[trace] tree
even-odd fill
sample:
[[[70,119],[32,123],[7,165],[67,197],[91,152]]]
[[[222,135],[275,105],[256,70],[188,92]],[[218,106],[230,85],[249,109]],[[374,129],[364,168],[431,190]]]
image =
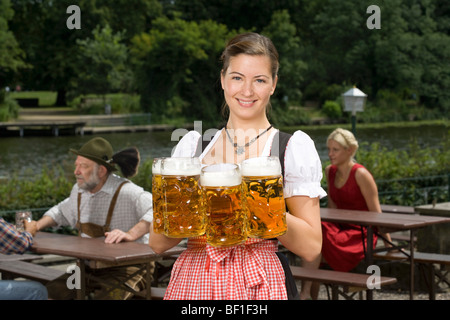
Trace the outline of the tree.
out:
[[[14,13],[9,0],[0,0],[0,91],[7,83],[2,82],[8,77],[11,78],[11,74],[16,72],[20,69],[28,66],[24,63],[25,53],[19,46],[14,34],[8,29],[8,21],[12,20]],[[0,103],[2,103],[4,99],[0,99]]]
[[[122,31],[114,34],[110,26],[101,27],[98,25],[92,32],[93,38],[87,38],[83,40],[77,40],[79,56],[78,72],[76,78],[76,90],[80,93],[96,93],[104,96],[107,93],[119,90],[125,91],[130,87],[131,75],[127,66],[128,54],[127,46],[121,42],[124,36]]]
[[[161,17],[153,21],[152,29],[148,32],[135,37],[132,41],[131,51],[138,79],[141,97],[141,106],[147,111],[152,112],[155,118],[166,119],[183,116],[200,119],[207,121],[217,119],[217,106],[220,98],[214,85],[219,79],[220,68],[218,64],[218,58],[228,36],[226,27],[210,21],[194,22],[188,22],[177,17],[170,19],[166,17]]]
[[[277,85],[277,89],[274,97],[281,104],[299,104],[301,99],[301,85],[304,80],[303,76],[307,67],[301,56],[302,52],[301,41],[297,34],[296,27],[290,21],[290,16],[287,10],[275,11],[268,26],[263,29],[262,33],[269,37],[276,47],[280,57],[280,67],[279,74],[280,80]]]
[[[124,36],[127,42],[136,34],[141,32],[148,28],[152,19],[161,14],[161,6],[157,0],[136,0],[132,2],[123,0],[114,1],[102,0],[79,0],[75,2],[81,9],[81,29],[69,30],[66,26],[66,20],[70,17],[66,12],[67,7],[73,4],[73,0],[11,0],[16,15],[11,27],[21,46],[27,54],[26,62],[34,67],[19,75],[25,86],[30,89],[39,90],[54,90],[58,92],[56,105],[66,105],[66,92],[73,89],[74,80],[77,76],[77,39],[85,39],[90,36],[97,25],[104,26],[109,24],[114,32],[121,32],[126,30]]]
[[[373,41],[375,59],[373,63],[376,68],[375,87],[400,91],[406,88],[417,96],[429,107],[439,107],[443,112],[450,110],[450,58],[450,35],[440,32],[441,27],[437,24],[433,16],[440,13],[440,9],[433,4],[437,1],[420,1],[416,0],[402,1],[398,0],[387,2],[384,10],[386,13],[383,26],[386,30],[382,35]],[[439,21],[447,21],[443,19]]]

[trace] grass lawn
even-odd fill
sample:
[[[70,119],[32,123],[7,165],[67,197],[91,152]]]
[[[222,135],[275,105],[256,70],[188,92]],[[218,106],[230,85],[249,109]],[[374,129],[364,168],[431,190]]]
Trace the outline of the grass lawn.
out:
[[[57,96],[57,92],[53,91],[23,91],[17,92],[15,91],[10,93],[10,98],[36,98],[40,101],[38,103],[40,108],[45,108],[47,112],[54,108],[55,110],[60,111],[66,109],[73,112],[91,114],[102,114],[104,111],[104,107],[103,102],[92,102],[88,105],[80,108],[81,98],[94,98],[94,101],[98,100],[102,101],[102,96],[94,94],[89,94],[78,97],[71,101],[67,101],[69,106],[55,106]],[[139,105],[139,96],[123,93],[113,93],[105,95],[106,101],[112,105],[113,109],[113,113],[135,113],[140,112]]]
[[[42,107],[47,107],[54,106],[54,105],[56,101],[57,93],[52,91],[23,91],[17,92],[15,91],[10,93],[11,98],[38,98],[39,100],[39,106]]]

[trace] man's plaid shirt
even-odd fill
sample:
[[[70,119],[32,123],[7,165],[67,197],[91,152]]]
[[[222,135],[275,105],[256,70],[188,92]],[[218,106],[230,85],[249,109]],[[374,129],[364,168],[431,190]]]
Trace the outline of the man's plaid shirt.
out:
[[[7,222],[2,218],[0,218],[0,252],[6,254],[19,253],[23,253],[32,245],[33,241],[32,235],[28,231],[20,232],[16,230],[15,226]]]

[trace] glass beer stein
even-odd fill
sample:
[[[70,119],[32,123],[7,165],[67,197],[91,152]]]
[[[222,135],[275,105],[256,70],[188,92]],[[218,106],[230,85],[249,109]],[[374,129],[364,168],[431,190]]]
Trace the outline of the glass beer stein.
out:
[[[191,237],[203,235],[205,231],[204,213],[201,209],[201,190],[199,184],[201,165],[199,158],[177,157],[165,158],[161,161],[161,177],[162,185],[161,189],[164,202],[163,208],[164,214],[164,234],[169,237],[178,238]]]
[[[161,162],[163,158],[154,158],[152,165],[152,187],[153,209],[153,228],[154,232],[159,233],[164,233],[164,200],[162,192],[162,185],[161,166]]]
[[[283,187],[281,171],[281,165],[278,157],[260,157],[244,160],[241,164],[241,169],[243,185],[248,207],[248,233],[249,237],[260,238],[264,239],[276,237],[285,233],[287,229],[286,220],[286,212],[285,201],[283,195]]]
[[[207,242],[212,246],[219,247],[223,247],[235,245],[245,242],[247,238],[246,227],[246,220],[247,216],[245,202],[242,191],[241,176],[238,165],[225,163],[207,166],[202,168],[200,180],[204,205],[206,220],[206,232]]]

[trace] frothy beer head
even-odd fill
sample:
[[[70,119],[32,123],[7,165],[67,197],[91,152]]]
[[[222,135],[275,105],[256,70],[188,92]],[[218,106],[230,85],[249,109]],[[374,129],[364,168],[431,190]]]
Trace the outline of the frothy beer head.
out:
[[[161,163],[161,175],[178,176],[193,176],[200,175],[201,166],[200,162],[198,158],[182,157],[174,157],[170,158],[165,158]]]
[[[228,163],[224,163],[220,164],[211,165],[207,166],[202,169],[202,174],[200,178],[200,184],[205,187],[226,187],[240,185],[241,183],[241,175],[237,165]]]
[[[163,159],[164,158],[156,158],[153,160],[152,167],[152,174],[155,175],[160,175],[161,173],[161,163]]]
[[[241,165],[241,172],[243,176],[281,176],[281,167],[280,162],[278,157],[261,157],[251,158],[243,161]]]

